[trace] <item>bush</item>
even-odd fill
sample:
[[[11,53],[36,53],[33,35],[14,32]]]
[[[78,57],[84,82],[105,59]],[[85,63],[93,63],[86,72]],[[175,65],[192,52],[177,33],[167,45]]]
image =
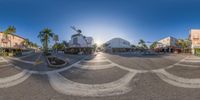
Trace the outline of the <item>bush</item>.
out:
[[[200,56],[200,48],[195,48],[195,55]]]

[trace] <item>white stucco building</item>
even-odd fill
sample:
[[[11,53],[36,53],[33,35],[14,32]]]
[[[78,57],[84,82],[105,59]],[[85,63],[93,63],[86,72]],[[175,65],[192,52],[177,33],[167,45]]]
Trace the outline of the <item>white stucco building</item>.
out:
[[[116,52],[114,51],[119,52],[117,51],[121,52],[127,51],[130,50],[131,46],[130,42],[121,38],[114,38],[110,40],[105,43],[106,44],[105,51],[109,51]]]
[[[159,48],[163,50],[161,51],[170,52],[174,52],[177,47],[177,45],[176,45],[178,40],[175,38],[170,36],[165,38],[164,38],[158,41],[157,40],[158,44],[157,43],[156,48]]]
[[[109,44],[108,47],[113,48],[130,48],[131,47],[130,42],[121,38],[114,38],[106,42],[106,44]]]
[[[161,47],[165,47],[174,46],[176,47],[176,44],[178,40],[175,38],[170,36],[165,38],[164,38],[158,41],[157,48]]]
[[[87,37],[79,33],[80,34],[75,34],[71,36],[71,40],[69,42],[69,46],[72,47],[93,47],[91,46],[95,43],[94,42],[92,37]]]

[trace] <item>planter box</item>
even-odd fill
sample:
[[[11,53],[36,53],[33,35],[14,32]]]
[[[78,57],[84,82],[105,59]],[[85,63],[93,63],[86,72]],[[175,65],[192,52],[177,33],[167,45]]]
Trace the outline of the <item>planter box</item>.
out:
[[[68,62],[63,60],[60,58],[53,56],[47,56],[46,59],[49,67],[55,68],[59,68],[64,67],[64,64],[65,66]]]

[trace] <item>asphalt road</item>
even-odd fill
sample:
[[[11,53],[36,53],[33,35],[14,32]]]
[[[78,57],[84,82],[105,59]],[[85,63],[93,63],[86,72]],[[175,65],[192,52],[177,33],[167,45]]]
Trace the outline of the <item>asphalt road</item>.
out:
[[[59,54],[60,57],[70,59],[71,63],[65,67],[60,69],[50,69],[43,63],[34,66],[34,60],[39,59],[44,60],[40,54],[33,54],[33,55],[16,59],[8,58],[0,58],[0,100],[200,100],[200,57],[196,57],[192,55],[175,54],[157,55],[150,55],[136,56],[129,54],[114,54],[116,55],[100,53],[93,57],[85,56],[71,55]]]

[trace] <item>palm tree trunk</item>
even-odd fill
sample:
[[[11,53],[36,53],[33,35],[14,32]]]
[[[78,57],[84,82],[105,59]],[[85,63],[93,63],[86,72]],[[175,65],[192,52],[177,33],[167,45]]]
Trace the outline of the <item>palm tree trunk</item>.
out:
[[[56,54],[57,52],[57,41],[55,41],[56,49]]]
[[[48,37],[46,35],[45,44],[45,52],[48,53]]]

